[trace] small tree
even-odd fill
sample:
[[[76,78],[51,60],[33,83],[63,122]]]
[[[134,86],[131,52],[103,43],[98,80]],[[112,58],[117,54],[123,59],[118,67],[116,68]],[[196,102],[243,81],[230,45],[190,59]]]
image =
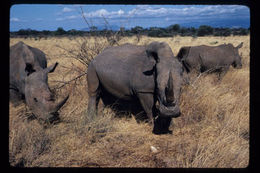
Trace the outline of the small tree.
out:
[[[175,33],[173,32],[178,33],[179,32],[181,28],[179,24],[173,24],[175,25],[171,25],[167,28],[171,33]]]
[[[55,30],[55,35],[65,35],[66,33],[66,32],[62,27],[58,27],[56,31]]]
[[[131,28],[131,33],[135,34],[137,38],[138,42],[139,42],[141,37],[141,33],[143,30],[143,28],[139,26],[135,26],[137,27]]]
[[[231,34],[231,30],[229,28],[225,28],[222,33],[222,36],[230,36]]]
[[[198,30],[197,36],[198,35],[199,36],[212,35],[213,33],[213,28],[211,26],[205,25],[201,25]]]

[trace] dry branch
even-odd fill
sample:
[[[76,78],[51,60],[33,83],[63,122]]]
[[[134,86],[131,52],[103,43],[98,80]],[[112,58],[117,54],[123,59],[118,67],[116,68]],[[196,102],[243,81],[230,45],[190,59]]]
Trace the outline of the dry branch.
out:
[[[59,89],[63,87],[68,84],[69,84],[74,81],[75,81],[88,73],[85,73],[87,72],[83,73],[72,79],[68,81],[59,81],[55,80],[51,82],[57,82],[62,83],[64,84],[60,86],[53,89]]]

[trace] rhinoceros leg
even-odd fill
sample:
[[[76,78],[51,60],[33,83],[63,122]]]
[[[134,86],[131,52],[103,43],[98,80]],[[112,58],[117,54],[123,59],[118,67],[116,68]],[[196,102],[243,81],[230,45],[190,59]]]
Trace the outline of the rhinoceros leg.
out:
[[[159,116],[158,118],[154,119],[153,115],[155,114],[154,107],[154,99],[152,94],[144,93],[138,93],[137,95],[143,108],[147,115],[153,127],[153,133],[156,134],[167,134],[167,133],[171,134],[173,132],[169,130],[169,127],[171,123],[172,118],[168,117],[161,117]]]
[[[98,102],[100,97],[99,96],[99,80],[96,73],[95,69],[90,65],[88,68],[87,78],[88,88],[89,101],[88,104],[88,116],[95,116],[97,114],[97,110]]]
[[[227,67],[223,67],[219,70],[218,75],[218,80],[221,80],[227,72],[229,70],[229,66],[225,66]]]
[[[14,106],[18,106],[22,101],[23,97],[19,92],[13,89],[9,89],[9,98],[11,102]]]
[[[172,134],[172,132],[173,131],[169,130],[169,128],[171,124],[172,118],[168,117],[160,117],[160,116],[155,120],[154,124],[153,133],[156,134]]]
[[[137,96],[138,97],[141,104],[143,108],[149,119],[149,121],[153,126],[154,124],[153,112],[154,100],[153,95],[148,93],[138,93]]]

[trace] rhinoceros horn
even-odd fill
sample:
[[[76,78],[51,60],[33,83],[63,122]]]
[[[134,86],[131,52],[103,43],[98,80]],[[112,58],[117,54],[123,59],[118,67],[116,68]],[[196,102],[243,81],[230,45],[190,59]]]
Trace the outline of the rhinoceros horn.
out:
[[[175,100],[174,98],[173,81],[172,75],[170,71],[170,73],[167,86],[165,90],[166,102],[167,102],[165,106],[160,100],[158,104],[156,104],[156,107],[159,111],[161,117],[168,117],[175,118],[179,116],[180,116],[180,110],[178,105],[175,105],[173,104]]]
[[[52,113],[56,112],[65,104],[69,97],[69,95],[67,95],[64,99],[55,105],[54,105],[52,109],[51,107],[51,111]],[[49,67],[44,69],[44,71],[47,77],[48,73],[50,73],[54,72],[54,71],[58,64],[58,62],[56,62],[56,63],[50,66]]]
[[[51,110],[51,113],[55,113],[56,112],[65,104],[69,97],[69,96],[68,94],[65,98],[54,106],[53,107]]]
[[[169,76],[168,83],[165,91],[166,99],[167,103],[172,103],[174,100],[173,84],[173,80],[171,72],[170,71]]]
[[[54,71],[58,64],[58,62],[56,62],[56,63],[52,65],[47,68],[44,69],[44,71],[47,75],[47,73],[51,73],[54,72]]]

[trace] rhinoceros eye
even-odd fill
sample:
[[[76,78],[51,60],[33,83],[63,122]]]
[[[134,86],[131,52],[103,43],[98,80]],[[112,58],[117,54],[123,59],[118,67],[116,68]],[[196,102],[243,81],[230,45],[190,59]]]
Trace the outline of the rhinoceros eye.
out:
[[[38,101],[35,97],[34,100],[35,102],[39,102]]]

